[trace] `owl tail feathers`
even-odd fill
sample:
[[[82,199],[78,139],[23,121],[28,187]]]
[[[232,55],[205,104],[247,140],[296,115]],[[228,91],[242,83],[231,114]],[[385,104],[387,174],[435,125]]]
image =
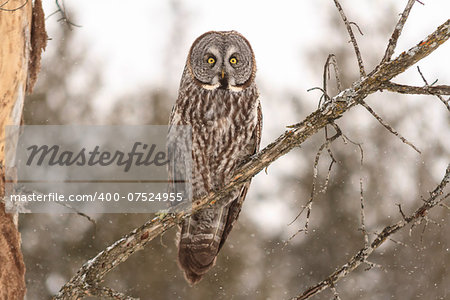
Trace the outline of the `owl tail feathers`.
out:
[[[194,251],[190,249],[189,245],[184,245],[180,244],[181,248],[180,246],[178,253],[178,263],[180,267],[184,272],[185,277],[188,282],[192,286],[199,282],[202,278],[205,273],[214,266],[216,259],[217,252],[217,248],[213,250],[211,247],[204,248],[199,251],[198,249]]]

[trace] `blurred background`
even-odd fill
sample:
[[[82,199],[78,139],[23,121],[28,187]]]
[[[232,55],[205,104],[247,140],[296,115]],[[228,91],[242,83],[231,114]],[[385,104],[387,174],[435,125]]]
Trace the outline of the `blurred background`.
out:
[[[307,201],[311,191],[314,158],[325,137],[323,131],[276,162],[254,178],[240,217],[218,258],[217,264],[198,285],[189,288],[176,264],[175,230],[170,231],[130,258],[105,277],[105,285],[141,299],[287,299],[326,277],[363,247],[363,236],[358,229],[360,225],[359,178],[363,177],[367,228],[372,234],[401,218],[396,204],[401,204],[405,214],[413,211],[441,179],[450,160],[449,113],[437,98],[428,96],[402,95],[379,91],[366,99],[376,112],[422,151],[421,156],[384,129],[363,107],[355,107],[336,122],[348,137],[363,144],[364,164],[361,168],[359,148],[338,138],[331,147],[337,162],[332,169],[328,190],[316,195],[307,235],[300,233],[285,245],[287,240],[306,223],[304,215],[288,226]],[[167,124],[170,110],[176,99],[179,82],[190,45],[197,36],[209,30],[237,30],[247,37],[254,49],[258,67],[257,78],[264,115],[262,148],[286,130],[286,126],[299,122],[317,108],[320,92],[306,90],[322,85],[323,66],[329,53],[336,54],[344,88],[358,79],[358,66],[346,30],[332,1],[228,1],[224,2],[171,0],[165,1],[78,1],[64,1],[68,20],[81,27],[71,26],[60,20],[55,1],[43,1],[49,40],[37,86],[25,102],[24,124]],[[383,266],[366,271],[363,265],[336,285],[342,299],[448,299],[450,295],[450,210],[438,206],[429,217],[436,222],[415,227],[409,235],[408,228],[396,234],[372,255],[370,260]],[[86,261],[128,232],[154,216],[143,214],[92,214],[97,226],[78,215],[21,214],[20,224],[26,267],[27,299],[46,299],[57,292]],[[382,58],[391,33],[407,1],[341,0],[342,5],[350,21],[357,22],[364,35],[355,32],[367,71],[371,71]],[[447,20],[450,4],[447,0],[424,1],[425,5],[415,4],[398,44],[395,56],[413,46]],[[450,84],[448,62],[450,47],[448,42],[418,64],[429,83]],[[415,66],[393,81],[400,83],[423,86],[423,82]],[[318,189],[323,185],[330,160],[325,152],[319,164]],[[333,294],[328,289],[313,299],[331,299]]]

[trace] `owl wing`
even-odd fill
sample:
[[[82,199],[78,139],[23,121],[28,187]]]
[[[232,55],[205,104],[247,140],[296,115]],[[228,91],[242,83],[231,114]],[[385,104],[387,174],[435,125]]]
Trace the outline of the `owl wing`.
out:
[[[168,165],[168,193],[174,193],[176,200],[181,192],[183,200],[190,199],[191,192],[190,187],[187,181],[192,171],[191,160],[186,156],[190,154],[191,144],[191,133],[186,128],[175,126],[181,123],[176,111],[176,106],[174,106],[170,117],[167,141]],[[174,205],[179,204],[179,202],[170,202],[170,205]]]
[[[219,251],[220,251],[235,223],[239,215],[249,187],[251,182],[251,180],[244,184],[238,197],[229,204],[228,214],[222,237],[219,246]],[[257,123],[253,132],[252,137],[254,148],[251,155],[255,154],[260,148],[261,135],[262,127],[262,112],[260,103],[258,103]]]

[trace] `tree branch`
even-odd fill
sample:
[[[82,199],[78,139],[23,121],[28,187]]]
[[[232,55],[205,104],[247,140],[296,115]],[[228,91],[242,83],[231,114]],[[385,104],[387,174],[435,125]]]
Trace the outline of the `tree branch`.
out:
[[[383,58],[381,62],[382,63],[386,62],[390,60],[394,52],[398,39],[401,34],[403,27],[416,0],[409,0],[393,32]]]
[[[355,25],[361,33],[361,31],[358,25],[354,22],[349,22],[340,4],[337,0],[333,0],[340,14],[343,21],[344,22],[349,35],[354,48],[355,53],[356,55],[359,68],[360,74],[361,77],[365,77],[366,75],[360,51],[355,37],[351,28],[350,23],[355,24]]]
[[[192,210],[173,213],[162,214],[129,233],[85,263],[68,283],[64,285],[54,299],[73,299],[82,298],[89,289],[100,284],[104,276],[119,264],[125,261],[135,252],[143,248],[148,242],[177,224],[188,216],[213,203],[220,203],[226,198],[229,192],[242,185],[274,161],[302,143],[327,125],[339,118],[347,111],[369,95],[379,90],[383,82],[388,81],[434,51],[448,39],[450,34],[450,19],[424,40],[408,51],[399,55],[395,60],[378,65],[368,76],[357,81],[349,88],[341,92],[310,115],[303,121],[293,126],[277,139],[258,153],[247,160],[243,165],[239,167],[230,183],[220,190],[192,202]],[[376,242],[381,238],[377,238],[372,244]]]
[[[445,175],[439,185],[430,193],[430,197],[426,200],[424,204],[417,208],[414,213],[409,216],[405,216],[402,212],[402,219],[396,223],[385,227],[379,234],[377,234],[375,239],[371,244],[364,247],[357,253],[345,264],[325,279],[314,286],[307,289],[299,296],[292,298],[292,300],[301,300],[308,299],[312,296],[319,293],[328,287],[332,287],[341,279],[358,267],[362,263],[366,263],[368,257],[392,235],[409,224],[423,219],[431,209],[447,198],[450,194],[448,193],[442,197],[444,190],[450,179],[450,163],[447,167]]]
[[[445,100],[440,94],[435,94],[436,97],[446,106],[447,110],[449,110],[450,112],[450,107],[449,103],[450,99]],[[421,77],[425,84],[425,87],[430,87],[430,86],[422,73],[419,66],[417,66],[417,69]]]
[[[383,82],[380,86],[380,90],[386,90],[397,93],[406,94],[429,95],[436,95],[434,94],[443,95],[450,95],[450,86],[446,85],[424,86],[425,87],[412,86],[394,83],[389,81],[387,82]]]
[[[398,137],[402,142],[408,145],[421,155],[421,151],[414,145],[396,131],[386,122],[377,114],[375,112],[365,101],[361,100],[361,105],[374,116],[376,120],[390,132],[394,135]]]

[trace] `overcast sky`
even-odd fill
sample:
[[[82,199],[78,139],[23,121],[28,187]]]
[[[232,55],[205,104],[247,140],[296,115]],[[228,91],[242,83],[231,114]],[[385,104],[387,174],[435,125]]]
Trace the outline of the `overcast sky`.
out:
[[[65,0],[69,16],[73,15],[72,21],[83,26],[75,29],[77,38],[82,44],[88,46],[86,56],[92,61],[99,61],[104,64],[105,86],[99,96],[106,102],[111,95],[125,94],[143,85],[164,86],[168,84],[171,90],[177,90],[187,53],[191,44],[196,37],[209,30],[237,30],[246,36],[252,45],[257,59],[258,70],[257,79],[267,84],[275,91],[288,89],[302,93],[308,88],[318,84],[320,77],[309,68],[306,53],[313,51],[314,47],[335,43],[342,43],[341,37],[334,37],[327,23],[330,13],[337,13],[332,0],[318,0],[244,1],[240,0],[218,1],[193,0],[187,1],[144,1],[79,0],[75,1]],[[425,5],[416,4],[412,11],[397,48],[402,51],[412,46],[449,18],[450,0],[423,0]],[[357,37],[361,44],[370,46],[371,32],[377,30],[377,24],[388,16],[392,7],[400,13],[407,1],[393,0],[342,0],[341,2],[350,20],[356,21],[366,35]],[[439,79],[450,79],[448,68],[443,68],[438,58],[445,52],[448,58],[450,51],[450,43],[439,48],[439,53],[434,54],[421,64],[429,63],[440,70]],[[377,42],[375,49],[362,48],[363,59],[365,51],[383,52],[388,36],[385,41]],[[44,1],[46,16],[55,10],[55,1]],[[58,16],[53,16],[47,22],[50,34],[57,23]],[[173,14],[172,5],[177,5],[182,18]],[[167,54],[168,46],[173,46],[173,50]],[[317,71],[321,72],[322,66],[318,66]],[[177,43],[172,45],[174,37]],[[51,40],[48,47],[52,47]]]

